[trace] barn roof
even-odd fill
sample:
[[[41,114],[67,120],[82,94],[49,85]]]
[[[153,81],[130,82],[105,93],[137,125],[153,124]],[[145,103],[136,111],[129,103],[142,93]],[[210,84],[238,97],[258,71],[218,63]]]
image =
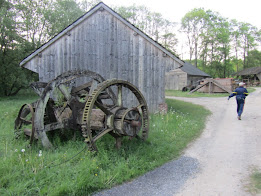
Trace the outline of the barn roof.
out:
[[[234,74],[235,75],[240,76],[249,75],[253,75],[261,73],[261,67],[251,67],[253,68],[248,68],[240,71]]]
[[[100,10],[106,10],[130,28],[136,32],[136,33],[144,38],[155,46],[163,51],[163,52],[183,65],[185,63],[171,51],[162,46],[162,45],[154,40],[146,34],[132,24],[117,13],[109,7],[102,2],[101,2],[98,4],[90,10],[80,17],[74,22],[67,27],[51,39],[24,59],[23,60],[20,64],[20,66],[24,66],[26,63],[52,44],[57,40],[64,35],[69,33],[71,29],[78,25],[97,11]]]
[[[187,62],[185,62],[185,63],[181,68],[181,70],[185,72],[190,75],[197,76],[201,76],[210,77],[210,75],[209,75],[197,68],[191,64]]]

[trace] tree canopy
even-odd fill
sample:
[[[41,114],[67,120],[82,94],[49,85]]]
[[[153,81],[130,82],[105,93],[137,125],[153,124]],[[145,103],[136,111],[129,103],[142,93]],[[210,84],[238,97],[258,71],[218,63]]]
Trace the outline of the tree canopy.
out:
[[[177,34],[179,32],[186,36],[187,40],[185,46],[189,52],[189,61],[213,77],[230,77],[233,72],[239,71],[245,68],[261,66],[261,51],[260,53],[261,30],[251,24],[228,19],[223,17],[218,13],[211,10],[206,10],[202,8],[196,8],[186,13],[180,22],[181,24],[180,30],[177,29],[177,23],[163,18],[162,13],[153,12],[144,6],[133,5],[114,7],[113,9],[131,23],[175,54],[184,55],[177,48],[178,41]],[[28,55],[65,28],[99,2],[99,0],[81,0],[83,1],[72,0],[0,0],[0,88],[0,96],[7,96],[14,95],[22,89],[27,88],[29,83],[38,78],[30,71],[20,68],[19,63]]]

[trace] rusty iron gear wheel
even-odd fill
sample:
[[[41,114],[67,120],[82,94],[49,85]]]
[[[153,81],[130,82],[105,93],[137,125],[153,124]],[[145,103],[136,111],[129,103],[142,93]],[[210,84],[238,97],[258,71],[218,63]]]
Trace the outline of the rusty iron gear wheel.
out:
[[[138,133],[140,128],[142,129],[141,137],[144,141],[148,136],[149,126],[149,122],[148,109],[146,101],[141,92],[132,84],[127,81],[114,79],[110,79],[112,80],[107,80],[99,84],[95,90],[89,95],[83,112],[82,121],[82,133],[88,146],[90,150],[97,150],[95,143],[97,140],[107,133],[109,133],[116,138],[116,146],[117,144],[117,138],[124,136],[138,137]],[[105,113],[106,119],[104,129],[98,132],[93,130],[92,131],[91,122],[92,111],[94,107],[98,108]],[[111,106],[107,106],[99,100],[99,96],[105,91],[110,88],[117,89],[116,97],[116,101]],[[136,107],[128,108],[124,106],[122,98],[123,98],[123,87],[131,91],[132,95],[133,93],[139,103]],[[132,130],[130,134],[124,128],[128,129],[128,127],[132,127]],[[132,126],[126,126],[126,123],[131,123]],[[118,116],[120,122],[115,120]],[[116,126],[117,123],[120,126]]]
[[[29,136],[29,142],[30,146],[32,144],[34,140],[38,138],[36,132],[35,134],[34,119],[34,109],[32,104],[24,104],[20,109],[17,117],[15,121],[15,133],[16,137],[18,137],[23,133],[28,136]]]
[[[52,101],[53,101],[51,97],[52,93],[57,90],[64,96],[65,100],[60,104],[63,105],[63,109],[69,108],[68,104],[71,97],[72,97],[71,93],[68,89],[64,88],[65,84],[69,84],[74,81],[78,79],[83,77],[92,79],[94,85],[95,82],[95,86],[101,82],[105,79],[97,73],[86,70],[82,71],[70,71],[62,74],[57,77],[53,80],[48,83],[41,94],[41,96],[36,103],[35,112],[34,124],[39,140],[41,140],[42,144],[45,148],[52,148],[52,144],[49,139],[46,133],[53,130],[58,129],[62,129],[67,126],[62,122],[58,121],[54,114],[54,111]],[[46,116],[52,120],[46,123],[45,120]],[[51,110],[50,112],[46,112],[47,108]]]

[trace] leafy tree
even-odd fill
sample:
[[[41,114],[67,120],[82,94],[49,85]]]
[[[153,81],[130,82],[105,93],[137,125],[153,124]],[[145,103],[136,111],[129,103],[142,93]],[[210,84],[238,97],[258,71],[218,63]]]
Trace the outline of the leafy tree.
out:
[[[229,77],[233,72],[238,71],[241,67],[241,62],[243,62],[243,68],[250,67],[249,62],[252,58],[248,58],[250,55],[250,51],[256,48],[256,46],[260,45],[260,38],[261,40],[260,32],[257,28],[247,23],[241,23],[234,20],[230,21],[217,13],[210,10],[205,11],[204,9],[200,8],[198,9],[194,9],[186,14],[182,19],[181,30],[183,32],[187,35],[190,54],[190,61],[193,61],[196,66],[198,66],[205,71],[210,74],[210,72],[217,77]],[[239,61],[242,57],[243,61]]]
[[[81,9],[79,4],[74,0],[56,0],[54,2],[45,13],[44,18],[45,16],[46,20],[49,24],[47,29],[48,31],[48,35],[51,37],[55,35],[61,31],[73,22],[78,18],[84,14],[84,11]]]
[[[239,66],[238,62],[239,56],[239,52],[242,44],[241,43],[240,39],[239,24],[237,20],[233,19],[232,21],[231,19],[231,47],[234,48],[235,58],[234,57],[234,62],[236,62],[236,69],[235,69],[237,73],[239,70]]]
[[[256,50],[252,50],[248,52],[247,60],[248,64],[248,67],[257,67],[261,66],[261,51],[259,51],[255,49]]]
[[[123,17],[150,36],[151,37],[156,41],[160,43],[165,47],[170,50],[174,52],[176,51],[175,49],[177,44],[177,40],[176,35],[174,32],[175,30],[174,29],[176,24],[167,20],[163,18],[161,14],[156,12],[152,12],[147,8],[144,6],[139,6],[134,5],[130,6],[122,6],[114,8],[116,11],[118,13]]]
[[[92,1],[86,0],[80,0],[76,1],[81,10],[85,11],[86,12],[96,5],[100,2],[103,2],[100,0],[90,0]]]
[[[15,2],[3,0],[0,3],[0,21],[1,25],[0,32],[0,96],[8,96],[17,94],[18,92],[28,84],[28,80],[30,80],[30,77],[28,77],[28,72],[27,72],[19,67],[18,64],[21,59],[21,56],[24,51],[20,50],[20,46],[23,40],[21,36],[17,33],[16,11],[14,3]]]
[[[15,2],[16,10],[17,10],[16,19],[18,21],[18,25],[17,27],[23,36],[23,38],[27,41],[31,43],[31,50],[34,50],[40,46],[50,38],[48,31],[48,25],[49,25],[46,19],[46,16],[49,10],[49,9],[53,3],[53,0],[33,0],[35,1],[27,0],[18,0]]]
[[[194,53],[195,66],[197,67],[198,52],[200,40],[200,37],[205,24],[206,14],[205,10],[202,8],[196,8],[186,14],[185,15],[182,19],[181,24],[181,31],[185,33],[188,39],[188,43],[190,56],[190,62],[192,59],[192,57]]]
[[[256,40],[260,39],[257,36],[257,28],[248,23],[239,23],[239,27],[240,39],[242,40],[240,40],[242,44],[243,54],[244,68],[246,68],[248,67],[248,63],[247,58],[249,51],[255,47],[256,46],[257,46]]]
[[[27,88],[29,83],[35,79],[35,75],[31,72],[20,67],[19,64],[24,57],[32,52],[57,33],[67,26],[84,13],[84,12],[74,0],[33,0],[35,1],[27,0],[0,0],[0,21],[1,23],[0,34],[0,95],[6,95],[4,96],[14,95],[19,92],[22,88]]]

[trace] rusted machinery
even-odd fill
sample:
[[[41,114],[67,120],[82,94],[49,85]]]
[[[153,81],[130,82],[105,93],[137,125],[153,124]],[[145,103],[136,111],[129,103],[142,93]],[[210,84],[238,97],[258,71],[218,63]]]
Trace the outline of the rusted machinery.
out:
[[[91,150],[97,150],[95,142],[104,135],[108,133],[116,139],[116,146],[120,148],[122,136],[139,137],[145,140],[148,136],[149,127],[148,112],[148,108],[145,99],[140,91],[133,85],[127,81],[115,79],[106,80],[98,74],[90,71],[69,71],[59,76],[48,83],[38,82],[32,84],[32,88],[37,92],[40,97],[36,102],[29,104],[23,104],[15,121],[15,132],[18,134],[25,133],[30,139],[30,145],[36,139],[41,140],[42,144],[45,148],[50,148],[53,146],[48,137],[51,132],[66,129],[74,132],[80,130],[85,142]],[[128,99],[131,100],[134,106],[130,106]]]

